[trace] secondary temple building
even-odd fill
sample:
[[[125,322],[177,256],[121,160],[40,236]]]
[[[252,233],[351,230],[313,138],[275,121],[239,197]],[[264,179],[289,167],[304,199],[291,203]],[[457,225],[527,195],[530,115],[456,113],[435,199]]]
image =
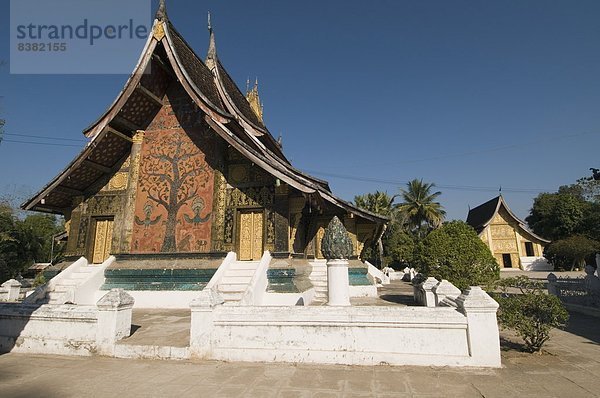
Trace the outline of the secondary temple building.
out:
[[[502,269],[547,270],[552,269],[543,256],[544,246],[551,242],[538,236],[529,230],[524,222],[517,217],[509,208],[502,195],[500,195],[470,210],[466,222],[474,228],[482,240],[487,245]]]
[[[213,269],[230,252],[236,252],[238,260],[259,260],[267,249],[277,259],[304,259],[321,258],[320,242],[326,226],[335,214],[342,220],[352,239],[355,258],[359,256],[364,246],[380,237],[387,219],[359,208],[334,196],[327,182],[305,174],[292,166],[262,120],[262,109],[256,87],[244,95],[227,72],[217,54],[214,32],[211,27],[208,51],[203,61],[174,28],[162,3],[156,17],[152,33],[133,72],[114,102],[84,133],[90,140],[80,154],[55,178],[23,205],[23,209],[64,215],[68,234],[66,256],[70,262],[83,255],[92,263],[102,263],[112,254],[118,259],[113,268],[142,270],[128,275],[129,282],[141,284],[144,277],[158,277],[156,272],[144,274],[144,269]],[[107,282],[111,269],[106,270]]]

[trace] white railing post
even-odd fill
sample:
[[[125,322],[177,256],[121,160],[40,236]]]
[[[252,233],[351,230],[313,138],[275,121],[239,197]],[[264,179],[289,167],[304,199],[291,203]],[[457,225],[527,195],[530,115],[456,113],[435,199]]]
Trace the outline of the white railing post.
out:
[[[469,349],[469,353],[473,360],[473,366],[501,366],[499,334],[496,315],[499,304],[484,291],[480,287],[472,286],[464,291],[456,300],[458,306],[458,310],[466,316],[468,324],[467,329]]]
[[[269,251],[265,251],[255,272],[245,292],[244,293],[240,302],[241,305],[262,305],[265,293],[268,286],[268,280],[267,273],[272,258]]]
[[[193,355],[198,358],[207,358],[212,348],[212,337],[214,325],[214,309],[224,303],[224,299],[214,290],[205,288],[196,299],[193,300],[190,305],[191,311],[190,348]]]
[[[134,303],[134,298],[122,289],[112,289],[99,300],[96,304],[98,311],[98,319],[96,341],[97,347],[100,353],[110,355],[114,354],[114,346],[117,341],[130,335],[131,330],[132,310]]]
[[[452,299],[456,299],[461,294],[461,290],[448,281],[442,278],[442,281],[437,284],[432,290],[435,296],[435,306],[440,306],[440,303],[446,298]]]
[[[11,279],[3,283],[2,283],[0,291],[0,301],[17,301],[19,297],[21,286],[22,286],[20,282],[14,279]]]
[[[216,289],[226,271],[230,268],[232,264],[236,262],[237,257],[235,252],[229,252],[224,259],[219,267],[213,275],[210,280],[204,288],[205,289]]]
[[[554,273],[550,273],[547,277],[548,284],[547,285],[547,289],[548,293],[555,296],[559,296],[559,291],[557,283],[557,277]]]
[[[416,285],[413,285],[413,290],[415,297],[415,301],[420,304],[427,307],[435,307],[436,303],[435,296],[433,292],[433,288],[440,282],[438,280],[432,277],[428,277],[426,280]]]

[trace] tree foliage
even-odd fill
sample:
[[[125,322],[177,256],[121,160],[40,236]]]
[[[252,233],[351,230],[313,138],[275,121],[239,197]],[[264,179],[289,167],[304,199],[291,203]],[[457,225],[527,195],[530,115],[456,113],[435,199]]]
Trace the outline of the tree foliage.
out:
[[[583,235],[595,240],[600,240],[600,181],[582,177],[576,184],[560,187],[557,193],[542,193],[535,198],[533,206],[526,220],[530,227],[536,234],[551,240],[558,240],[577,235]]]
[[[425,275],[434,277],[439,280],[446,279],[459,288],[464,289],[472,285],[488,285],[499,278],[499,266],[488,248],[477,235],[473,228],[461,221],[453,221],[444,224],[439,228],[431,232],[419,245],[415,259],[418,270]]]
[[[414,258],[417,241],[413,235],[407,232],[397,224],[391,224],[386,232],[384,236],[384,258],[387,265],[397,269],[402,269],[412,264]]]
[[[550,330],[554,327],[564,326],[569,316],[563,305],[557,297],[546,294],[543,283],[531,280],[523,275],[518,277],[502,279],[498,284],[502,293],[493,295],[499,304],[498,319],[503,327],[515,330],[523,339],[527,350],[531,352],[539,352],[544,344],[550,337]],[[509,288],[517,288],[521,294],[508,294]]]
[[[573,270],[576,267],[583,268],[587,259],[594,256],[596,252],[600,250],[600,246],[598,242],[581,235],[578,235],[552,242],[545,250],[545,255],[548,260],[558,268]]]
[[[48,215],[32,214],[21,220],[15,216],[14,210],[3,202],[0,206],[0,282],[16,276],[36,261],[41,262],[48,262],[50,257],[52,237],[63,230],[62,225],[58,223],[55,217]],[[54,258],[61,253],[61,246],[57,244],[54,249]]]
[[[386,192],[377,191],[374,193],[368,193],[364,195],[358,195],[354,197],[354,202],[358,207],[383,216],[390,217],[392,214],[392,197]]]
[[[364,195],[356,195],[353,202],[359,207],[368,211],[387,217],[393,218],[392,209],[392,198],[385,192],[377,191],[374,193],[368,193]],[[364,248],[362,253],[360,253],[360,258],[370,262],[375,265],[383,266],[384,245],[383,241],[386,237],[383,237],[377,241],[369,242]]]
[[[431,192],[436,185],[432,183],[424,183],[422,180],[414,179],[407,183],[407,189],[400,189],[400,195],[403,201],[401,203],[394,205],[394,210],[400,223],[410,231],[422,237],[431,230],[440,226],[444,220],[445,212],[440,203],[435,201],[442,192]]]

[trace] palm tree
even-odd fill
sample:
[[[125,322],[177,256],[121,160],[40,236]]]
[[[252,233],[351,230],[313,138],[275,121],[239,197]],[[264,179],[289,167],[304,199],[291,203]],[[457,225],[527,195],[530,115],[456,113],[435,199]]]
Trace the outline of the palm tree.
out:
[[[355,196],[354,201],[356,205],[361,208],[380,215],[391,218],[393,214],[392,207],[393,198],[386,192],[377,191],[374,193],[367,193],[369,194]],[[374,259],[375,265],[379,265],[381,269],[383,266],[383,245],[382,238],[381,235],[377,241],[371,243],[372,249],[376,251],[378,258]]]
[[[392,204],[393,198],[385,192],[377,191],[374,193],[369,193],[365,195],[361,195],[355,196],[354,201],[356,205],[361,208],[380,215],[388,217],[391,216],[392,210]]]
[[[422,180],[415,179],[407,183],[407,189],[400,189],[400,195],[404,202],[393,205],[393,209],[402,225],[419,236],[421,236],[427,232],[440,226],[444,220],[445,212],[439,202],[434,200],[442,193],[438,191],[431,194],[431,190],[436,186],[432,183],[423,183]]]

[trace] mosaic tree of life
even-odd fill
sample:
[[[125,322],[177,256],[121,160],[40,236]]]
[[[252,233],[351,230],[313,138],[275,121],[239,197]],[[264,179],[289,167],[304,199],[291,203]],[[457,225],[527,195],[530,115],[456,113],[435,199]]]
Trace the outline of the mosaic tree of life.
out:
[[[203,154],[183,131],[173,131],[168,134],[162,136],[160,142],[155,139],[148,139],[147,144],[149,149],[143,157],[140,172],[140,182],[141,188],[146,194],[148,199],[163,207],[167,212],[165,223],[165,237],[162,245],[161,252],[175,252],[177,248],[176,241],[176,235],[177,215],[182,206],[196,197],[201,187],[206,186],[210,176]]]

